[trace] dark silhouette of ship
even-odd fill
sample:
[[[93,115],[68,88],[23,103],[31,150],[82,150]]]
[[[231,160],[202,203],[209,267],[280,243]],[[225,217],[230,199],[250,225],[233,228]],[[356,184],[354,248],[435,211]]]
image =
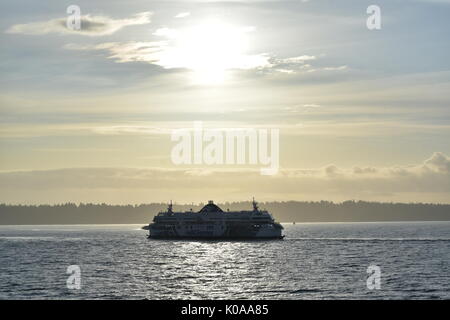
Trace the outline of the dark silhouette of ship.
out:
[[[272,216],[268,211],[259,209],[257,204],[253,199],[253,210],[243,211],[224,211],[210,200],[199,212],[188,211],[182,212],[174,212],[172,208],[172,203],[169,204],[167,211],[158,213],[148,227],[149,233],[149,238],[162,239],[270,239],[283,239],[282,232],[283,228],[281,224],[276,222]]]

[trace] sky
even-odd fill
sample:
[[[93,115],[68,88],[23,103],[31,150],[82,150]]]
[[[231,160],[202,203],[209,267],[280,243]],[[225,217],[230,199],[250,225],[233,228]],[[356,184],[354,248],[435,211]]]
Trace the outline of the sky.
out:
[[[289,200],[311,201],[324,200],[340,201],[349,200],[450,203],[450,41],[450,0],[404,0],[188,1],[44,1],[4,0],[0,5],[0,202],[30,204],[72,202],[85,202],[121,204],[176,201],[180,203],[247,200],[254,196],[260,201]],[[190,127],[199,122],[206,128],[279,129],[279,169],[277,175],[262,176],[257,165],[175,165],[171,158],[173,130]],[[376,4],[381,10],[381,30],[369,30],[366,25],[368,6]],[[67,28],[67,8],[75,4],[81,9],[81,30]]]

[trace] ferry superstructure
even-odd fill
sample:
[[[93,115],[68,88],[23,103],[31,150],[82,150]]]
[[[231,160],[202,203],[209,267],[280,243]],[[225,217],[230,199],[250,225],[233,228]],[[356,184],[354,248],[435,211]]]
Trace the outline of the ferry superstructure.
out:
[[[224,211],[210,200],[199,212],[188,211],[182,212],[173,212],[172,202],[169,205],[167,211],[158,213],[148,227],[149,233],[149,238],[164,239],[235,239],[283,239],[282,232],[283,228],[281,224],[276,222],[272,216],[268,211],[259,209],[257,204],[253,199],[253,210],[243,211]]]

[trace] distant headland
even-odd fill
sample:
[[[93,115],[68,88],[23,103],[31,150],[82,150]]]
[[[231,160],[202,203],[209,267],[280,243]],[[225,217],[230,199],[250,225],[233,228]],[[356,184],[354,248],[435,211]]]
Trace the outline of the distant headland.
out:
[[[388,221],[443,221],[450,220],[450,204],[412,203],[388,203],[357,201],[346,201],[339,203],[324,201],[313,202],[303,201],[287,201],[283,202],[261,202],[260,207],[266,209],[273,214],[276,219],[281,222],[355,222]],[[154,203],[134,205],[84,204],[67,203],[55,205],[16,205],[0,204],[0,225],[36,224],[145,224],[151,221],[154,215],[168,206],[164,203]],[[227,202],[219,204],[224,210],[242,210],[251,206],[251,201],[243,202]],[[173,206],[178,210],[191,210],[198,211],[204,204],[200,203],[196,205],[182,204]]]

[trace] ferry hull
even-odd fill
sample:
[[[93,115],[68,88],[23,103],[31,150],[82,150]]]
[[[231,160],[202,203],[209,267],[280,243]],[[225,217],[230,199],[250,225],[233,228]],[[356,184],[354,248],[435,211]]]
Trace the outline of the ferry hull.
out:
[[[281,232],[282,228],[281,226],[274,226],[263,228],[240,227],[222,228],[219,226],[215,228],[208,228],[208,230],[194,228],[194,229],[185,230],[187,228],[173,226],[162,228],[155,227],[151,225],[149,227],[149,234],[148,238],[155,239],[207,239],[211,240],[218,239],[232,240],[237,239],[262,239],[260,240],[269,239],[283,239],[284,237]]]
[[[172,240],[263,240],[261,241],[268,240],[280,240],[284,238],[285,237],[284,235],[268,237],[245,237],[223,236],[216,237],[200,236],[154,236],[150,235],[149,234],[148,239]]]

